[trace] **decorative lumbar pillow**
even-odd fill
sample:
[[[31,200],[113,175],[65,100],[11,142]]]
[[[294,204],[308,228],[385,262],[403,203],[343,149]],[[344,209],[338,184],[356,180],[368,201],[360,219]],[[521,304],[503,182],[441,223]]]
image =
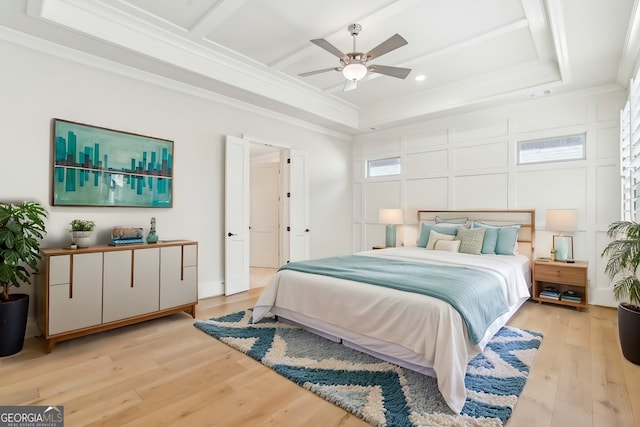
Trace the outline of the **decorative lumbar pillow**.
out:
[[[482,228],[468,229],[463,228],[459,229],[455,239],[461,241],[459,251],[463,253],[474,254],[478,255],[481,254],[485,232],[486,228]]]
[[[458,252],[461,244],[461,240],[436,240],[434,247],[434,250],[439,251],[443,251]]]
[[[443,218],[439,216],[436,216],[435,219],[436,224],[440,224],[444,223],[453,224],[465,225],[468,221],[468,217],[450,218]]]
[[[453,235],[439,233],[433,230],[431,230],[427,245],[426,244],[426,249],[429,250],[433,250],[435,245],[437,241],[453,241],[456,237]]]
[[[418,247],[426,247],[429,240],[430,235],[430,231],[434,230],[439,233],[444,234],[455,236],[460,225],[451,226],[422,223],[419,238],[417,244]]]

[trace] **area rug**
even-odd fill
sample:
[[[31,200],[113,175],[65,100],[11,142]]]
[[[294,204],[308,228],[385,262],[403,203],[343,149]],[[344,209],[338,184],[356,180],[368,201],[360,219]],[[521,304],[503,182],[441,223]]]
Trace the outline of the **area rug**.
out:
[[[294,382],[376,426],[452,426],[497,427],[505,425],[525,384],[529,370],[542,339],[542,334],[512,327],[503,327],[487,345],[483,353],[476,356],[468,365],[465,380],[467,399],[461,414],[456,414],[448,407],[438,389],[435,379],[378,359],[317,336],[297,327],[266,317],[256,324],[251,322],[251,309],[208,320],[194,322],[197,328],[257,360]]]

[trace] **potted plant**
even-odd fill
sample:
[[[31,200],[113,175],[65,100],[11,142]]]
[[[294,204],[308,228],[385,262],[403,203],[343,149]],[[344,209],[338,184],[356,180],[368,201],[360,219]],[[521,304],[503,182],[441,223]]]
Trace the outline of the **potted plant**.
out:
[[[613,285],[614,296],[619,303],[618,308],[618,326],[621,345],[625,358],[636,364],[640,364],[640,281],[637,275],[637,271],[640,264],[640,223],[629,221],[617,221],[609,225],[607,235],[613,239],[602,252],[602,256],[609,256],[605,269],[606,273],[612,281],[617,278]]]
[[[22,349],[26,327],[29,299],[29,294],[9,294],[10,287],[18,287],[22,284],[29,284],[31,274],[37,271],[38,262],[40,258],[39,248],[39,239],[43,238],[46,233],[44,221],[48,212],[36,202],[24,202],[19,204],[7,203],[0,203],[0,356],[5,356],[17,353]]]
[[[91,235],[91,234],[95,228],[95,222],[90,220],[75,219],[70,222],[72,238],[72,245],[79,247],[86,246],[85,242]]]

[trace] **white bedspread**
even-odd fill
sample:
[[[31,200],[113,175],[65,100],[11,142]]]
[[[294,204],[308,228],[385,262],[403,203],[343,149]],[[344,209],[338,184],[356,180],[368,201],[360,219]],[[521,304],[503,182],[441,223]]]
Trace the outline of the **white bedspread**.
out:
[[[400,346],[423,357],[425,366],[434,369],[438,380],[438,386],[448,405],[459,414],[465,402],[466,394],[464,379],[467,364],[485,345],[498,328],[494,328],[475,346],[470,343],[464,323],[459,313],[447,303],[432,297],[356,282],[287,270],[282,270],[274,276],[254,307],[253,319],[256,323],[274,307],[321,321],[366,337]],[[499,277],[507,303],[511,307],[520,304],[523,298],[529,298],[528,284],[525,275],[530,262],[525,256],[474,255],[437,251],[429,251],[422,248],[406,247],[363,252],[359,254],[384,258],[402,259],[415,262],[462,265],[487,271]],[[508,319],[501,319],[502,325]]]

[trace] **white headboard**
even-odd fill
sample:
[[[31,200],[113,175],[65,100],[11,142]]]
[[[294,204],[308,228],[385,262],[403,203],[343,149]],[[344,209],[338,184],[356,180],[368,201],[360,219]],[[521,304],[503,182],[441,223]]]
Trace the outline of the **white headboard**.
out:
[[[436,216],[443,220],[465,218],[469,221],[476,220],[497,225],[520,224],[521,226],[518,236],[518,252],[529,257],[532,261],[534,256],[535,228],[535,210],[418,210],[418,221],[419,227],[423,222],[430,223],[436,223]]]

